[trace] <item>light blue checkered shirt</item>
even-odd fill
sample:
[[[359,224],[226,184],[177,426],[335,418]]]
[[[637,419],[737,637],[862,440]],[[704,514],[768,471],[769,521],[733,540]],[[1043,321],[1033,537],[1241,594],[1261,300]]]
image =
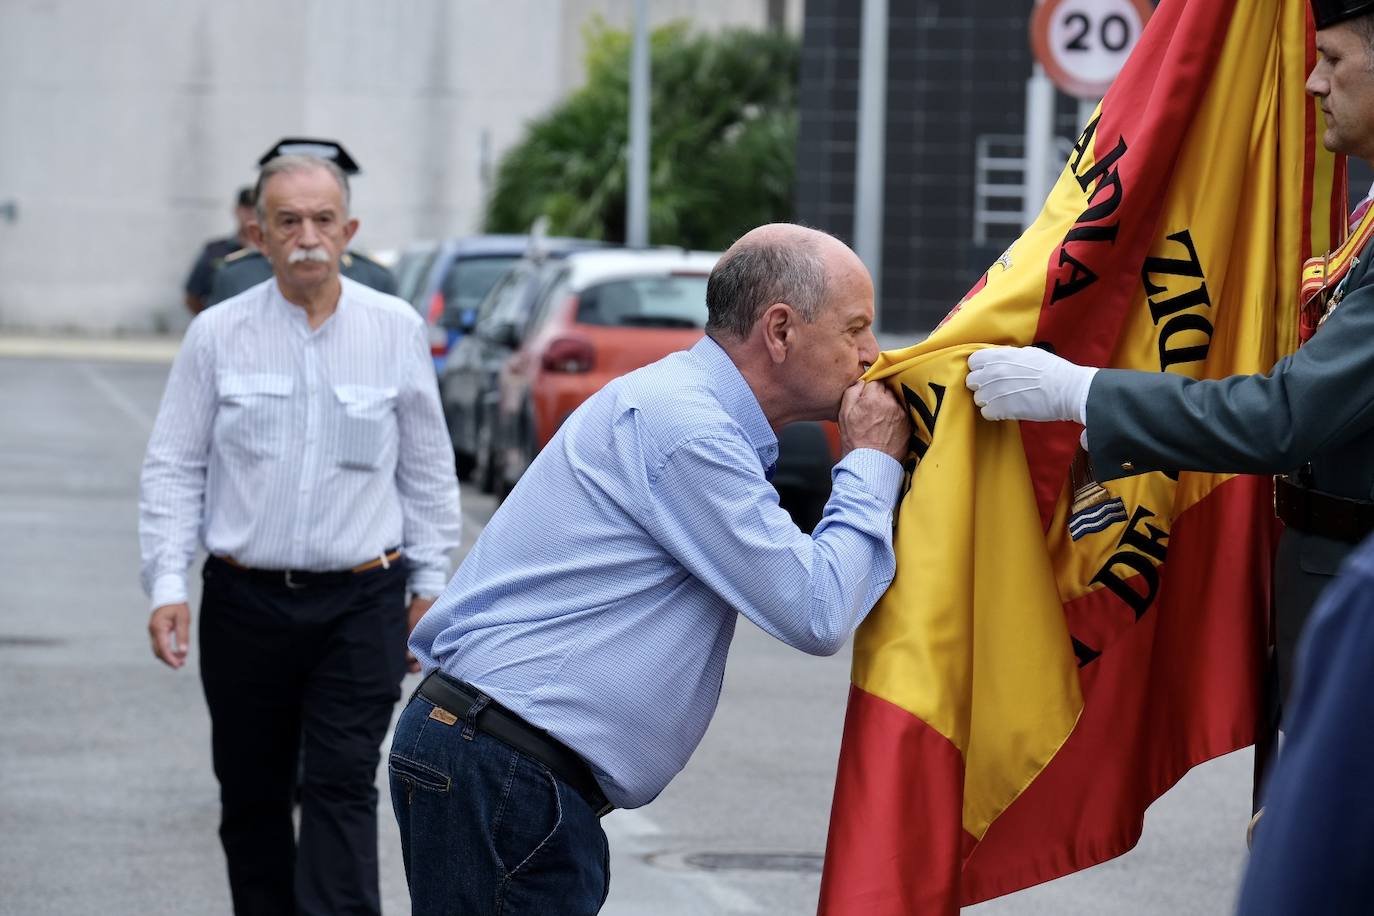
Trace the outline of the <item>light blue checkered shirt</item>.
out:
[[[836,653],[890,583],[896,567],[891,542],[892,514],[903,472],[897,460],[871,449],[852,451],[833,471],[833,493],[813,536],[802,533],[781,508],[763,470],[777,459],[777,441],[752,391],[725,352],[708,337],[694,346],[610,383],[569,418],[497,512],[437,603],[416,627],[409,645],[422,664],[468,682],[577,751],[590,764],[609,800],[619,807],[636,807],[652,800],[684,765],[700,741],[717,703],[737,612],[786,643],[813,654]]]

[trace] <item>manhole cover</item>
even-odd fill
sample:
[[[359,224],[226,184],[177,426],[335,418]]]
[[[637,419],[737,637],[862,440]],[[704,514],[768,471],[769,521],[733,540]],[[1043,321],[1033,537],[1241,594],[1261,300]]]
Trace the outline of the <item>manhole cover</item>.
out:
[[[62,644],[62,640],[49,637],[38,637],[0,634],[0,648],[27,647],[54,647]]]
[[[718,852],[668,853],[654,853],[645,858],[650,864],[677,870],[782,872],[797,873],[820,873],[822,869],[823,855],[811,853],[781,852]]]

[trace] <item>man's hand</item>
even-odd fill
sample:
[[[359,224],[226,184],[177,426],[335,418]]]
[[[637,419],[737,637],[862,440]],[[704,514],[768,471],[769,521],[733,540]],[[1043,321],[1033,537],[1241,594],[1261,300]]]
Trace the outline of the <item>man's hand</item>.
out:
[[[887,387],[881,383],[860,380],[849,387],[843,394],[838,415],[842,455],[858,448],[871,448],[886,453],[900,462],[906,460],[912,431],[909,417],[906,411]]]
[[[411,633],[424,615],[437,599],[418,596],[413,596],[409,605],[407,635]],[[419,661],[407,648],[406,658],[408,671],[412,673],[418,673],[421,669]]]
[[[971,390],[984,418],[990,420],[1012,419],[1042,421],[1071,420],[1081,424],[1086,424],[1086,402],[1091,381],[1098,370],[1077,365],[1037,347],[998,347],[978,350],[969,357],[966,385]]]
[[[157,606],[152,612],[148,628],[153,652],[156,657],[172,668],[179,669],[185,664],[189,648],[189,632],[191,616],[188,604],[184,603]]]

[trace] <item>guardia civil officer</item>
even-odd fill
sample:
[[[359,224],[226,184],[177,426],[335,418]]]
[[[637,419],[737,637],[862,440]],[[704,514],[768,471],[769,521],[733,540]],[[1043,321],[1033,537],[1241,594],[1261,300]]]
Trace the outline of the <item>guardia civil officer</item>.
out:
[[[1314,310],[1322,322],[1294,354],[1280,361],[1269,373],[1196,381],[1176,374],[1080,367],[1037,348],[995,348],[972,354],[967,382],[986,419],[1071,420],[1086,424],[1086,443],[1099,481],[1158,470],[1276,474],[1276,509],[1285,526],[1275,562],[1275,602],[1278,669],[1284,694],[1292,684],[1294,647],[1312,606],[1353,546],[1374,529],[1374,277],[1369,268],[1374,246],[1367,247],[1344,274],[1330,275]],[[1324,145],[1332,151],[1374,161],[1374,0],[1312,0],[1319,57],[1306,85],[1325,113]]]
[[[237,231],[231,236],[213,239],[206,243],[193,265],[184,287],[185,305],[194,316],[205,308],[212,289],[212,282],[215,274],[225,259],[241,251],[253,251],[248,238],[247,225],[254,220],[253,188],[242,187],[236,197],[234,211]]]
[[[222,257],[209,283],[203,307],[208,307],[238,294],[272,277],[272,267],[267,258],[254,247],[246,245]],[[353,157],[337,141],[303,138],[285,138],[277,143],[258,160],[260,168],[273,159],[283,155],[311,155],[334,162],[348,176],[357,175],[360,169]],[[392,294],[396,293],[396,282],[391,270],[351,248],[339,255],[340,274],[383,293]]]

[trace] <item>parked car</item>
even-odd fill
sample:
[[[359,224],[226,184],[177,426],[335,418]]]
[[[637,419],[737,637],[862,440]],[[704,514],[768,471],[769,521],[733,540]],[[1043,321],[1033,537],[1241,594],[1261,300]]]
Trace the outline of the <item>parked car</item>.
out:
[[[397,296],[409,302],[416,299],[421,285],[426,279],[438,249],[438,243],[432,239],[413,242],[401,249],[395,265],[392,269],[397,281]]]
[[[567,416],[609,380],[678,350],[690,348],[701,338],[706,320],[705,290],[708,276],[719,254],[660,249],[572,252],[544,279],[517,349],[505,362],[499,374],[492,472],[501,493],[508,492]],[[830,494],[830,471],[837,456],[838,436],[833,424],[800,423],[785,428],[780,439],[779,467],[773,478],[783,504],[801,526],[810,531]]]
[[[460,337],[450,351],[439,380],[440,392],[460,479],[471,479],[484,493],[496,490],[494,429],[500,368],[519,345],[537,297],[557,273],[557,266],[570,252],[605,246],[600,242],[576,239],[554,238],[539,240],[528,255],[517,262],[495,284],[477,308],[472,330]]]
[[[438,243],[422,282],[417,284],[410,301],[425,319],[429,329],[430,348],[436,371],[441,373],[449,350],[472,325],[478,304],[498,279],[527,252],[530,237],[523,235],[478,235],[446,240]]]

